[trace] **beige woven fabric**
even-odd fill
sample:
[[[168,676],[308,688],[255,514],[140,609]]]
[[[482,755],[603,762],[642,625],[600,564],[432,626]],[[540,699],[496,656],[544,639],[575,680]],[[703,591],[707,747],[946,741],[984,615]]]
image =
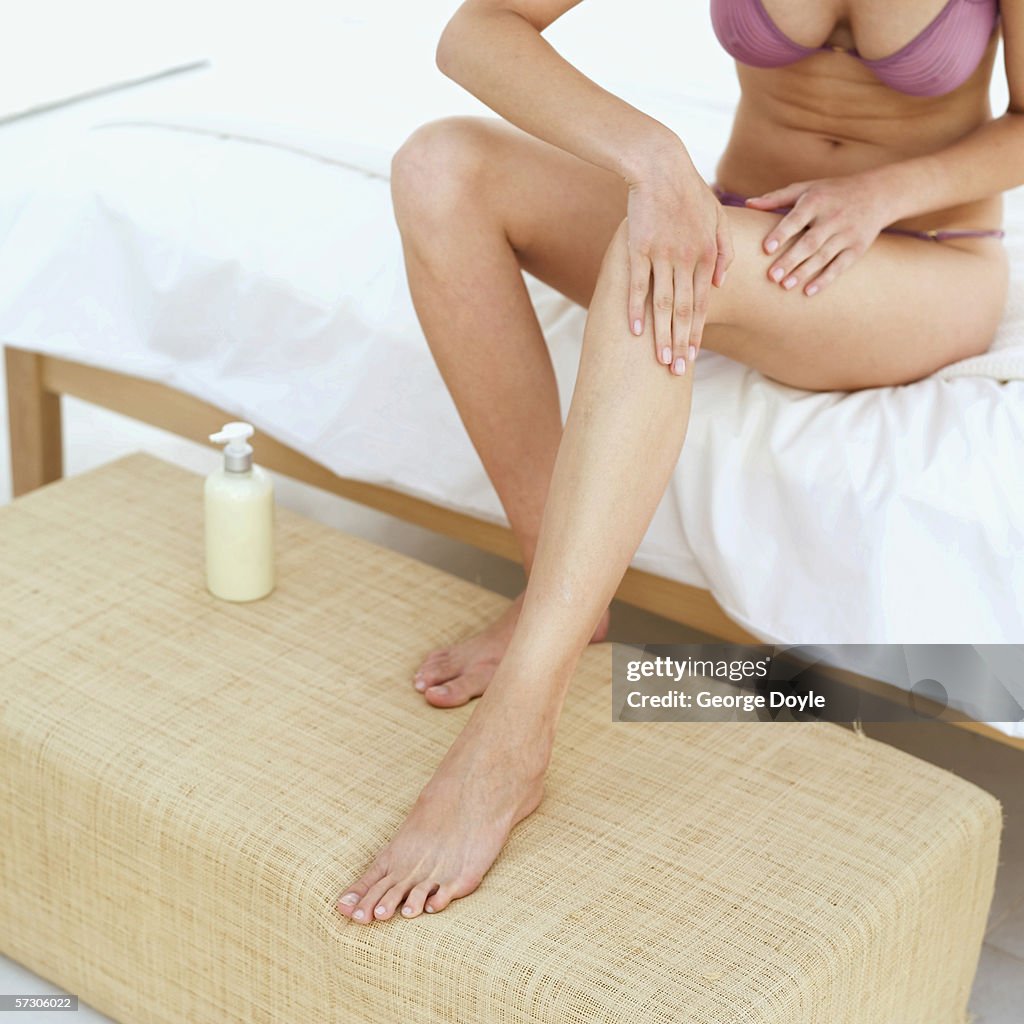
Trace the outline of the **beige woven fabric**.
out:
[[[122,1022],[570,1024],[961,1024],[977,960],[996,867],[1001,809],[991,796],[946,772],[833,725],[612,723],[607,646],[589,650],[568,696],[543,807],[518,828],[478,892],[434,916],[359,927],[336,914],[333,902],[395,829],[470,711],[430,709],[409,685],[422,652],[490,620],[505,601],[464,581],[278,509],[279,584],[270,598],[244,606],[217,601],[203,587],[201,478],[149,456],[137,455],[40,490],[0,510],[0,938],[1,950]]]

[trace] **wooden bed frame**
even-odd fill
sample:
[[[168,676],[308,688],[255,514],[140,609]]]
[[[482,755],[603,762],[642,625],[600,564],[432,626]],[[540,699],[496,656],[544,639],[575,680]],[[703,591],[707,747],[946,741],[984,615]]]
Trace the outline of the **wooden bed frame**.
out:
[[[63,476],[63,445],[60,395],[69,395],[206,445],[210,423],[220,424],[240,417],[166,385],[48,355],[5,346],[12,488],[15,497],[58,479]],[[511,560],[519,561],[518,548],[509,529],[380,486],[337,476],[327,468],[265,434],[260,445],[260,463],[267,468]],[[725,641],[746,644],[763,643],[728,617],[708,591],[630,567],[617,592],[617,599]],[[955,724],[1023,750],[1024,740],[1012,738],[983,723],[967,720]],[[859,684],[877,693],[896,690],[887,684],[861,678]]]

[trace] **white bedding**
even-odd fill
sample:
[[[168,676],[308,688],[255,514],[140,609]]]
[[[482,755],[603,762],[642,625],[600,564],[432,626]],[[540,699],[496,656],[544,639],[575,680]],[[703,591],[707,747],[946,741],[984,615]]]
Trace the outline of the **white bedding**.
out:
[[[97,127],[75,139],[66,158],[24,182],[27,198],[0,243],[0,337],[6,342],[166,382],[231,410],[345,476],[376,482],[499,522],[502,513],[434,367],[410,305],[385,178],[389,153],[414,124],[473,103],[454,103],[446,88],[425,89],[383,130],[371,95],[351,115],[355,130],[311,117],[307,105],[288,121],[281,101],[262,118],[252,91],[216,68],[102,108]],[[701,357],[684,456],[633,564],[710,590],[731,616],[766,641],[781,643],[1020,643],[1024,632],[1024,381],[963,376],[850,394],[812,394],[785,387],[709,351]],[[707,177],[728,128],[729,103],[719,97],[671,95],[637,87],[634,99],[680,131]],[[538,282],[530,281],[568,408],[585,313]],[[1024,193],[1007,203],[1016,302],[1024,288]]]
[[[139,4],[136,0],[34,0],[28,4],[11,5],[0,41],[0,124],[191,66],[202,63],[208,41],[182,15],[195,0],[180,0],[174,5]]]

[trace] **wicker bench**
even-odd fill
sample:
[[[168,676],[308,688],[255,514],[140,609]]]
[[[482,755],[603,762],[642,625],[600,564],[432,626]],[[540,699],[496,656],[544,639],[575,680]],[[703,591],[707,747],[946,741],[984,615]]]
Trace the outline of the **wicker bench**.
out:
[[[279,584],[270,598],[246,606],[218,602],[202,585],[201,478],[149,456],[133,455],[89,473],[40,488],[0,510],[0,833],[0,950],[124,1022],[366,1022],[370,1024],[621,1024],[962,1024],[993,888],[1001,821],[996,799],[949,773],[832,724],[612,723],[606,645],[587,651],[567,699],[544,803],[514,834],[478,892],[434,916],[362,927],[345,921],[332,907],[343,887],[390,836],[470,711],[428,708],[408,682],[422,651],[490,619],[505,601],[469,583],[280,509],[277,522]]]

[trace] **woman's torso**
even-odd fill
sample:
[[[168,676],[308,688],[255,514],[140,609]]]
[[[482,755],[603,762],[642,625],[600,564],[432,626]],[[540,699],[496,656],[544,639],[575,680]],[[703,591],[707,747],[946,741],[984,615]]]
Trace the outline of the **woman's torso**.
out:
[[[726,190],[752,196],[796,181],[849,174],[940,150],[991,119],[988,91],[999,33],[993,33],[976,68],[951,93],[935,96],[908,95],[882,83],[873,70],[849,53],[819,51],[793,64],[765,69],[737,62],[741,94],[729,143],[716,169],[716,182]],[[945,7],[945,0],[911,0],[895,5],[886,0],[830,0],[821,4],[805,0],[757,0],[778,31],[798,45],[855,48],[864,58],[875,59],[894,54],[922,32]],[[898,226],[912,229],[999,228],[1003,202],[998,195],[895,222]]]

